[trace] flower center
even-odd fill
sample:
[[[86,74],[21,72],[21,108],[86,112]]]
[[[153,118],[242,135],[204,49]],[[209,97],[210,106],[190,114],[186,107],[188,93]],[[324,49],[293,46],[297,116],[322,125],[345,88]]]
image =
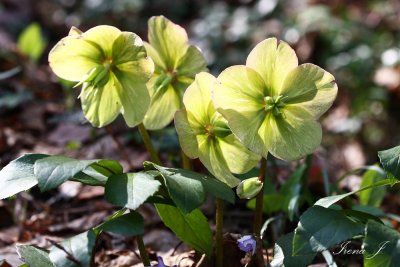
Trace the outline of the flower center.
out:
[[[223,138],[231,134],[232,133],[229,127],[225,121],[218,121],[213,124],[213,125],[209,123],[208,124],[204,126],[205,131],[208,138],[212,139],[216,137]]]
[[[105,69],[109,72],[111,71],[114,66],[114,64],[113,60],[114,59],[108,58],[104,60],[102,64]]]
[[[265,111],[274,113],[272,114],[276,116],[283,114],[282,113],[281,109],[285,107],[286,104],[283,101],[283,96],[281,95],[278,96],[276,96],[270,97],[272,96],[267,96],[264,98],[265,104]]]

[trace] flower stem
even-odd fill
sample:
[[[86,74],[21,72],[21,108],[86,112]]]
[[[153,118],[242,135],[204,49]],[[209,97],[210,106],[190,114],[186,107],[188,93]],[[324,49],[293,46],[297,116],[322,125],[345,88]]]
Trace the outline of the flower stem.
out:
[[[181,154],[182,154],[183,168],[187,170],[191,170],[191,163],[190,159],[183,151],[182,149]]]
[[[141,258],[144,265],[145,266],[151,266],[149,259],[147,255],[145,247],[143,241],[142,235],[138,235],[136,238]]]
[[[266,159],[262,157],[261,162],[259,180],[263,182],[263,186],[259,193],[257,194],[256,199],[256,204],[254,222],[254,226],[253,230],[256,235],[256,236],[260,236],[260,234],[262,223],[263,205],[264,185],[265,178],[266,164]]]
[[[217,201],[216,212],[216,247],[215,251],[216,255],[216,267],[222,267],[223,265],[223,215],[223,211],[224,203],[223,199],[217,198],[216,201]]]
[[[140,123],[138,126],[139,131],[145,144],[146,148],[150,155],[152,161],[156,164],[161,165],[161,161],[157,154],[157,153],[152,143],[149,135],[143,123]]]
[[[267,161],[266,163],[266,158],[262,158],[261,161],[259,180],[263,182],[263,184],[262,188],[256,197],[256,205],[254,221],[254,225],[253,232],[254,232],[257,244],[256,245],[256,250],[255,255],[252,260],[252,264],[258,267],[264,267],[263,249],[261,237],[262,218],[263,212],[263,201],[265,181],[265,176]]]

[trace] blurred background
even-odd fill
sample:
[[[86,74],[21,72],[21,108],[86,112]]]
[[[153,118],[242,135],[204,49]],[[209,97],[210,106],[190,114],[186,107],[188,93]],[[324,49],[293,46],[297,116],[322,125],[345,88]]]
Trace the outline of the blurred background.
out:
[[[339,87],[339,94],[333,106],[321,119],[324,131],[323,141],[313,160],[318,170],[324,170],[332,182],[347,170],[378,162],[377,152],[400,144],[400,1],[361,1],[255,0],[208,1],[198,0],[0,0],[0,168],[23,153],[65,154],[77,158],[108,158],[120,161],[125,168],[129,170],[129,164],[120,154],[112,137],[103,129],[94,129],[86,122],[77,99],[80,89],[71,89],[74,84],[57,78],[49,68],[47,58],[50,49],[75,26],[83,31],[100,24],[109,24],[126,31],[133,31],[147,41],[147,20],[154,15],[163,15],[186,29],[191,43],[200,47],[205,56],[212,74],[217,75],[228,66],[245,63],[247,55],[257,43],[269,37],[276,37],[287,42],[296,50],[300,63],[310,62],[319,65],[333,74]],[[129,129],[121,119],[112,124],[113,134],[125,148],[135,169],[141,169],[143,161],[149,159],[136,129]],[[54,233],[74,229],[78,232],[91,223],[84,221],[74,226],[66,223],[79,215],[70,215],[67,219],[60,214],[45,220],[40,215],[25,221],[23,217],[17,220],[27,228]],[[172,123],[168,128],[150,133],[166,165],[179,166],[179,143]],[[81,202],[102,196],[103,191],[75,189],[70,183],[66,189],[60,188],[61,193],[44,195],[43,203],[50,205],[60,198],[71,198]],[[5,214],[10,210],[4,202],[0,202],[0,228],[12,225],[12,217]],[[351,190],[358,189],[361,177],[355,176],[344,181],[344,186]],[[24,208],[18,209],[30,196],[24,194],[22,202],[15,201],[12,211],[15,215]],[[99,212],[107,208],[103,201],[89,207],[89,211],[95,207]],[[19,236],[17,240],[30,240],[31,236]],[[33,210],[40,211],[44,207],[33,204]],[[8,244],[0,234],[0,245]],[[281,179],[286,179],[288,175],[283,170]],[[250,227],[248,222],[237,226]],[[33,196],[38,197],[38,192],[32,191]],[[32,233],[19,231],[19,235]],[[64,223],[55,226],[61,219]],[[71,203],[65,203],[66,207],[71,207]],[[214,215],[212,208],[208,215]]]
[[[191,43],[200,47],[205,54],[211,73],[217,75],[226,67],[236,64],[244,64],[249,51],[263,39],[274,36],[287,42],[295,49],[301,63],[312,62],[326,69],[334,75],[339,86],[339,95],[333,107],[322,119],[325,133],[321,152],[333,170],[344,170],[376,162],[376,152],[400,143],[400,101],[400,1],[321,1],[291,0],[285,1],[269,0],[205,1],[157,0],[0,0],[0,167],[25,150],[40,152],[53,149],[57,153],[61,146],[68,151],[76,150],[94,138],[95,130],[83,135],[88,125],[82,124],[84,120],[76,97],[79,93],[79,89],[71,89],[71,83],[59,79],[53,75],[47,63],[48,52],[58,40],[67,35],[71,26],[75,26],[84,31],[99,24],[113,25],[123,30],[135,32],[147,41],[147,21],[150,16],[162,14],[185,28],[188,32]],[[68,122],[78,122],[77,127],[64,124]],[[54,144],[58,147],[47,147]]]

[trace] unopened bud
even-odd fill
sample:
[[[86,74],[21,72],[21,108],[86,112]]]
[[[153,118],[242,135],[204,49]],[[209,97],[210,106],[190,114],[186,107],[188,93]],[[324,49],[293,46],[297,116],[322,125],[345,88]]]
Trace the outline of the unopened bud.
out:
[[[263,182],[258,179],[258,177],[253,177],[255,178],[250,178],[243,181],[239,184],[236,190],[238,196],[243,199],[249,199],[255,197],[261,190],[263,186]]]

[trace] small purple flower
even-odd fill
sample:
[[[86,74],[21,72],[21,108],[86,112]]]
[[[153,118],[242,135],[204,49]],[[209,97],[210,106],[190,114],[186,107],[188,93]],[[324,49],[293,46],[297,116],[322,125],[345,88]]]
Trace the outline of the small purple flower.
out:
[[[251,250],[252,250],[252,255],[254,255],[256,246],[256,240],[252,237],[254,236],[248,235],[246,235],[236,241],[238,241],[238,246],[240,250],[247,252]]]
[[[166,267],[166,265],[164,263],[162,258],[160,257],[158,257],[158,265],[156,266],[152,266],[155,267]],[[153,267],[151,266],[144,266],[147,267]],[[175,267],[177,267],[177,265],[172,266]]]

